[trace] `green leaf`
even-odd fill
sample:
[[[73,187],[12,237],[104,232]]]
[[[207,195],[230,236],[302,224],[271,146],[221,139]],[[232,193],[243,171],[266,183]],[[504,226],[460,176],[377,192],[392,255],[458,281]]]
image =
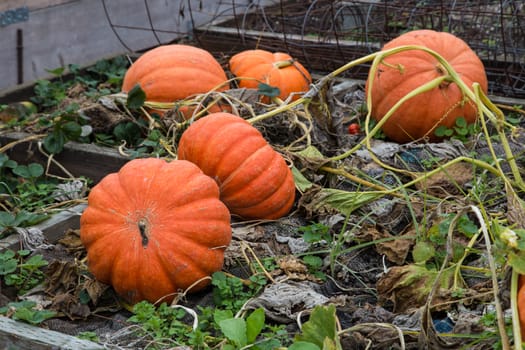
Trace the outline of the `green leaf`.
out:
[[[6,285],[11,286],[13,286],[20,282],[22,279],[22,277],[20,275],[12,273],[13,274],[9,274],[5,275],[4,281]]]
[[[18,165],[19,164],[15,161],[10,159],[8,160],[4,163],[3,167],[13,169],[17,167]]]
[[[305,264],[309,267],[313,269],[318,269],[322,267],[323,265],[323,261],[319,256],[311,255],[307,255],[302,258],[302,259]]]
[[[294,342],[289,348],[288,346],[288,350],[321,350],[321,348],[315,344],[314,344],[310,342],[300,341],[296,341],[298,342]]]
[[[331,237],[329,233],[330,227],[321,223],[314,223],[307,226],[302,226],[298,228],[298,231],[303,233],[303,240],[308,243],[315,243],[319,242],[323,240],[329,241]]]
[[[275,339],[265,339],[257,342],[257,344],[254,344],[252,348],[251,346],[250,349],[257,350],[272,350],[279,349],[283,348],[281,343],[279,340]]]
[[[456,135],[461,136],[467,136],[469,132],[468,128],[454,128],[454,130],[456,134]]]
[[[46,69],[47,72],[56,76],[58,76],[62,75],[65,70],[65,67],[57,67],[59,68],[51,69]]]
[[[292,166],[292,172],[294,179],[295,186],[297,187],[299,191],[303,192],[309,189],[313,186],[312,182],[311,182],[294,166]]]
[[[270,97],[276,97],[280,95],[280,90],[278,87],[274,87],[270,85],[263,83],[259,83],[258,86],[258,92],[261,96],[262,95]]]
[[[301,334],[296,335],[296,340],[313,343],[322,349],[325,342],[325,338],[335,341],[338,339],[336,325],[336,311],[335,306],[332,304],[327,306],[317,306],[313,309],[309,320],[303,325]]]
[[[458,117],[455,122],[456,126],[460,128],[466,128],[467,126],[467,122],[465,118],[463,117]]]
[[[42,176],[44,173],[44,168],[41,164],[37,163],[30,163],[28,166],[28,170],[31,178],[36,178]]]
[[[21,308],[16,310],[12,317],[15,320],[20,320],[25,321],[31,324],[36,325],[41,323],[47,319],[52,318],[56,316],[56,312],[47,310],[37,310],[25,308]]]
[[[323,350],[337,350],[341,347],[338,347],[337,343],[332,339],[329,339],[327,336],[324,340],[323,346]]]
[[[14,257],[15,253],[13,251],[9,250],[0,255],[0,275],[6,275],[14,272],[17,268],[18,264],[18,260]]]
[[[62,124],[61,128],[65,136],[70,140],[76,140],[81,136],[82,132],[82,127],[77,123],[73,121],[70,121],[63,124]]]
[[[24,263],[19,266],[22,267],[26,267],[37,268],[41,267],[46,266],[48,265],[48,261],[46,261],[42,255],[38,254],[31,257]]]
[[[11,309],[28,308],[30,309],[36,306],[36,302],[28,300],[21,300],[23,301],[15,302],[9,302],[8,305]]]
[[[361,206],[370,202],[384,195],[384,193],[378,192],[355,191],[355,192],[348,191],[331,188],[322,188],[318,196],[319,203],[314,203],[319,207],[323,205],[323,204],[328,205],[344,214],[348,215]],[[317,207],[313,208],[317,210]]]
[[[40,214],[28,212],[24,210],[21,210],[21,211],[17,213],[14,221],[13,224],[14,227],[25,227],[35,225],[41,222],[47,218],[48,218],[48,214]],[[1,221],[0,219],[0,223],[1,225]]]
[[[137,109],[143,106],[145,101],[146,101],[146,95],[145,93],[141,88],[139,84],[136,84],[128,93],[128,95],[126,103],[127,107],[131,109]]]
[[[0,227],[14,227],[15,217],[12,213],[4,211],[0,211]]]
[[[446,127],[446,126],[440,125],[442,126],[438,126],[434,131],[434,134],[438,137],[449,137],[453,135],[453,130]]]
[[[326,160],[323,154],[314,146],[308,146],[308,147],[298,152],[296,152],[296,154],[306,158],[321,161],[325,163],[327,161]]]
[[[125,140],[128,146],[136,144],[139,139],[140,139],[141,133],[140,127],[136,124],[131,122],[127,122],[125,123],[121,123],[116,126],[113,131],[114,136],[118,141]]]
[[[9,162],[9,157],[5,154],[1,153],[3,154],[0,154],[0,168],[4,167],[7,162],[8,160]]]
[[[46,136],[43,141],[44,146],[47,151],[53,154],[57,154],[61,152],[62,151],[66,141],[66,138],[64,133],[58,129],[56,130]]]
[[[223,320],[218,324],[222,332],[230,341],[234,342],[237,346],[242,347],[247,345],[247,332],[246,321],[241,318],[233,318],[229,319]]]
[[[517,252],[512,251],[508,251],[507,260],[509,265],[513,268],[520,274],[525,274],[525,252],[521,251]]]
[[[412,251],[412,255],[415,263],[420,264],[420,263],[424,263],[434,257],[436,252],[433,244],[427,241],[418,241],[415,245]]]
[[[458,221],[458,230],[462,233],[467,237],[470,238],[478,232],[478,227],[473,221],[469,219],[467,215],[462,215]]]
[[[15,257],[15,255],[16,255],[14,251],[10,249],[8,249],[0,253],[0,259],[5,260],[11,259]]]
[[[246,331],[247,343],[250,344],[254,343],[257,337],[265,326],[265,314],[263,308],[258,308],[251,313],[246,319]]]
[[[15,168],[13,169],[13,173],[16,175],[26,179],[32,179],[40,177],[44,173],[44,169],[41,164],[36,163],[32,163],[28,165],[19,165]]]
[[[227,310],[215,309],[214,313],[213,314],[213,318],[215,323],[218,324],[222,321],[224,320],[233,318],[233,313],[231,310]]]

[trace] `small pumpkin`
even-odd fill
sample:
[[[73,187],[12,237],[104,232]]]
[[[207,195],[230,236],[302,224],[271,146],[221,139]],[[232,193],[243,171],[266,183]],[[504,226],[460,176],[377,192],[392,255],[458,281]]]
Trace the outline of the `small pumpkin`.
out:
[[[88,268],[97,280],[111,285],[121,297],[131,303],[147,300],[153,303],[160,300],[169,301],[173,299],[173,293],[192,287],[188,292],[195,292],[205,287],[209,282],[206,277],[222,268],[225,249],[231,239],[230,212],[219,199],[218,185],[195,165],[187,161],[177,160],[170,162],[153,158],[131,160],[116,173],[109,174],[93,187],[88,197],[88,205],[80,218],[80,238],[87,251]]]
[[[239,87],[244,88],[257,89],[259,84],[262,83],[278,88],[280,92],[279,99],[285,100],[293,93],[292,101],[298,99],[300,94],[299,93],[308,91],[312,80],[310,74],[305,67],[295,60],[288,54],[280,52],[273,53],[265,50],[258,49],[243,51],[232,56],[229,62],[230,71],[239,79]]]
[[[418,95],[403,103],[400,107],[384,124],[382,130],[389,139],[401,143],[424,139],[431,141],[437,141],[442,139],[434,134],[435,129],[440,126],[452,129],[458,117],[463,117],[469,125],[477,120],[477,112],[473,102],[465,99],[460,89],[455,83],[445,82],[435,89]],[[369,76],[367,82],[367,90],[372,78],[373,84],[371,92],[371,116],[377,121],[381,120],[388,111],[403,97],[416,88],[447,73],[441,64],[430,54],[421,50],[406,50],[389,56],[379,65],[375,76]],[[471,87],[474,82],[479,83],[482,90],[486,93],[488,89],[488,82],[483,64],[474,51],[461,39],[449,33],[430,30],[415,30],[401,35],[384,45],[382,51],[405,45],[419,45],[432,49],[448,61],[467,86]]]
[[[212,113],[192,123],[181,137],[178,148],[178,158],[192,162],[201,168],[204,173],[216,180],[220,188],[220,197],[232,213],[246,219],[276,219],[285,215],[291,210],[295,197],[295,186],[292,173],[282,156],[271,147],[258,130],[241,117],[228,113]]]
[[[122,92],[129,92],[137,83],[145,93],[147,101],[158,102],[176,102],[199,94],[203,94],[212,91],[226,91],[229,87],[227,76],[219,62],[206,50],[188,45],[177,44],[159,46],[144,53],[127,70],[123,79]],[[193,110],[184,107],[181,111],[187,118],[191,116]]]

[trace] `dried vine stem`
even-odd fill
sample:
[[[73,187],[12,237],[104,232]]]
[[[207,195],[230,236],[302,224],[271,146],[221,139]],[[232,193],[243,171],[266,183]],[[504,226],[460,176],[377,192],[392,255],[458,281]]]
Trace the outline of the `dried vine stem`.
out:
[[[36,135],[31,135],[18,140],[13,141],[1,147],[0,148],[0,154],[4,153],[8,150],[14,147],[19,144],[35,140],[39,140],[46,136],[46,134],[34,134]]]

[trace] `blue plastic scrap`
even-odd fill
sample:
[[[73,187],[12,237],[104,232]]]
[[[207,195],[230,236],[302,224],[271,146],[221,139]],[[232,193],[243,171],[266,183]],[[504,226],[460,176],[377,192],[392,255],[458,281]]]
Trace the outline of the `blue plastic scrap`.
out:
[[[10,9],[0,13],[0,27],[4,27],[16,23],[21,22],[28,21],[29,17],[29,8],[26,6],[14,9]]]

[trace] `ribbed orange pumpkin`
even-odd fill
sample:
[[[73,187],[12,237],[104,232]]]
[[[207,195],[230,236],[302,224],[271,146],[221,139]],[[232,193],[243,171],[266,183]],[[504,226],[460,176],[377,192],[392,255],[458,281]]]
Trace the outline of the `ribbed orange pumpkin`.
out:
[[[279,52],[274,53],[264,50],[256,49],[258,50],[247,50],[239,53],[230,58],[229,64],[231,72],[239,79],[239,87],[257,89],[260,82],[275,87],[279,88],[280,92],[279,98],[285,100],[291,93],[298,93],[293,95],[292,100],[296,100],[300,97],[299,93],[308,91],[311,80],[311,75],[300,63],[296,61],[288,54]]]
[[[140,84],[141,89],[145,92],[147,101],[160,102],[175,102],[199,94],[203,94],[212,90],[223,91],[230,89],[225,72],[217,60],[207,51],[193,46],[178,44],[158,46],[146,52],[137,59],[126,72],[123,81],[122,91],[129,92],[136,84]],[[191,111],[182,110],[186,117],[191,116]]]
[[[456,84],[445,82],[437,88],[419,95],[405,102],[383,125],[383,130],[386,136],[395,142],[404,143],[425,138],[430,141],[436,141],[440,139],[433,133],[437,127],[442,125],[448,128],[453,127],[458,117],[464,117],[468,124],[475,122],[477,118],[476,108],[473,102],[464,100],[464,96]],[[403,97],[414,89],[446,73],[440,63],[431,55],[421,50],[408,50],[391,55],[384,59],[384,63],[380,64],[376,75],[368,78],[367,87],[373,77],[373,87],[371,92],[372,116],[375,120],[379,120]],[[485,94],[489,86],[483,64],[474,51],[461,39],[449,33],[430,30],[416,30],[401,35],[384,45],[383,50],[405,45],[418,45],[426,47],[435,51],[448,61],[467,86],[471,87],[474,82],[479,83]]]
[[[270,146],[259,131],[242,118],[228,113],[213,113],[194,122],[183,134],[179,143],[178,158],[191,161],[201,168],[204,173],[216,180],[220,188],[220,197],[232,213],[246,219],[276,219],[285,215],[291,210],[295,197],[295,186],[292,174],[283,157]]]
[[[151,302],[172,300],[175,292],[186,289],[196,282],[222,268],[225,249],[231,239],[230,212],[219,199],[219,190],[217,184],[192,163],[180,160],[169,162],[159,159],[149,158],[132,160],[123,166],[118,173],[109,174],[93,187],[88,198],[88,205],[80,219],[80,238],[86,249],[89,269],[98,280],[111,285],[120,296],[132,304],[145,299]],[[205,279],[191,288],[190,292],[198,291],[208,284],[209,280]]]

